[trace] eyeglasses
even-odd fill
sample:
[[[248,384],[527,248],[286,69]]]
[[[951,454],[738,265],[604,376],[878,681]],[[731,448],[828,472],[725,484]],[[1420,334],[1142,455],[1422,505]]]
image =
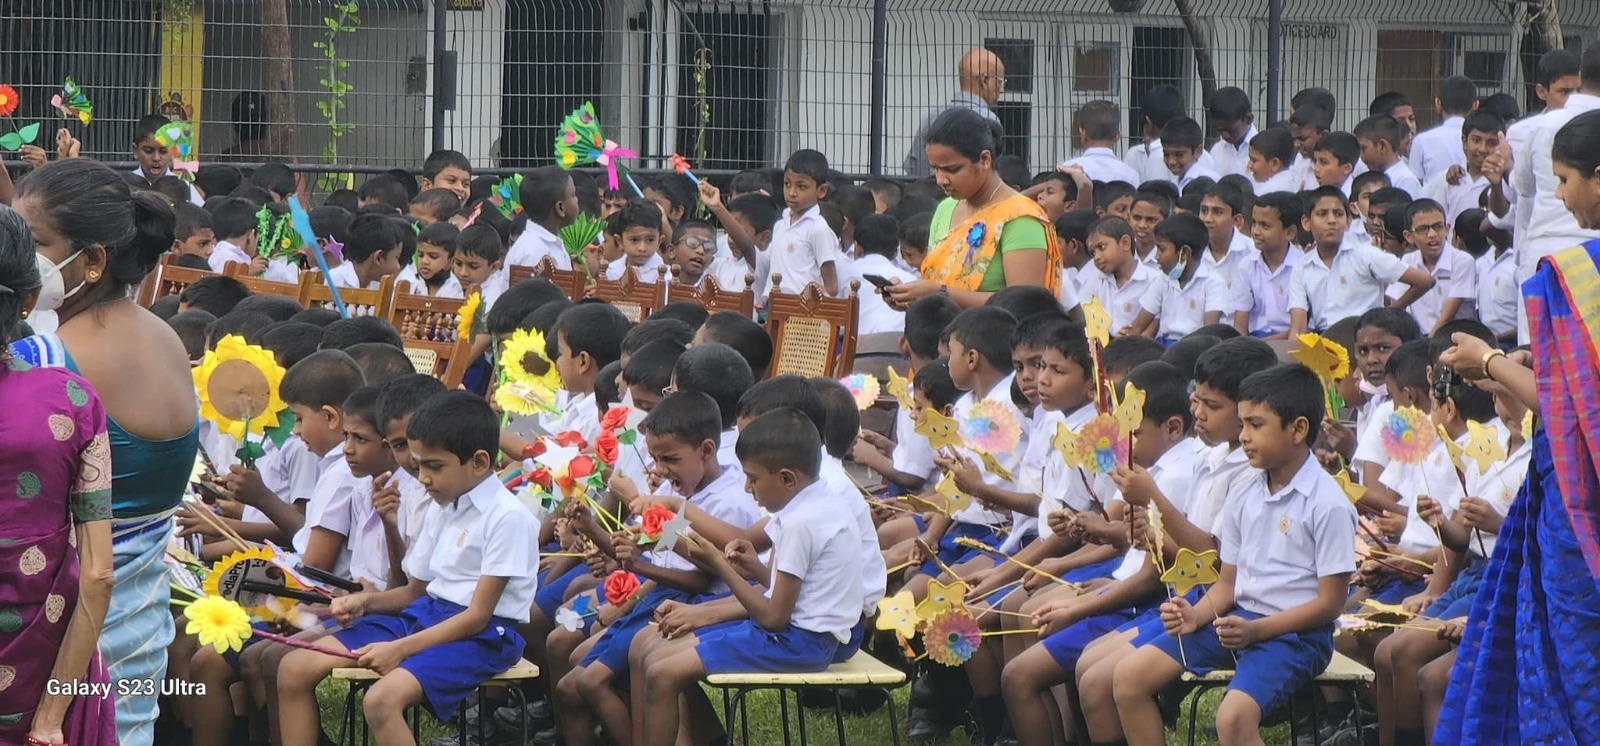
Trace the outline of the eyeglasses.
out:
[[[1411,229],[1411,233],[1421,236],[1425,236],[1444,233],[1448,227],[1445,223],[1441,222],[1433,224],[1415,227]]]
[[[683,245],[691,249],[699,249],[712,247],[712,243],[695,237],[685,237],[679,242]]]

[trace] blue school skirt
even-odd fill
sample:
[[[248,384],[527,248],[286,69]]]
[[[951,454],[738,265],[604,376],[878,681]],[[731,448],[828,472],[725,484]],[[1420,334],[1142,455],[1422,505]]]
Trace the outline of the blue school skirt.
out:
[[[711,626],[694,632],[698,640],[696,651],[707,674],[740,673],[808,673],[824,671],[831,663],[840,644],[835,635],[800,629],[792,624],[780,632],[768,631],[753,620],[742,619]]]
[[[452,717],[457,707],[482,683],[509,669],[519,661],[524,648],[524,641],[516,630],[517,621],[494,616],[482,630],[467,638],[431,647],[404,660],[399,667],[411,674],[420,683],[430,709],[439,720],[444,721]],[[465,607],[430,596],[424,596],[414,602],[398,615],[373,615],[359,618],[347,629],[333,634],[350,651],[373,643],[394,641],[432,627],[464,611]]]

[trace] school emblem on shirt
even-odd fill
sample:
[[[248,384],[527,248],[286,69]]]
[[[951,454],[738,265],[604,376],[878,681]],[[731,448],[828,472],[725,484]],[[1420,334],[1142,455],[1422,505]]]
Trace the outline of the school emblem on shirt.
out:
[[[462,530],[458,535],[454,545],[458,548],[462,548],[464,545],[464,541],[466,537],[466,531]]]
[[[1192,311],[1196,309],[1197,307],[1196,301],[1191,298],[1188,302],[1188,308]]]
[[[1285,517],[1281,517],[1278,523],[1278,529],[1281,534],[1287,535],[1290,525],[1290,520],[1286,515]]]

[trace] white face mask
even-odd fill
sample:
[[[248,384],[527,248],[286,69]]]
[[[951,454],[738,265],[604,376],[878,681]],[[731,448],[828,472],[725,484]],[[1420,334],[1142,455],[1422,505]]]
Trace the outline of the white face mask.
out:
[[[1358,388],[1370,398],[1375,398],[1387,396],[1387,392],[1386,385],[1380,386],[1375,386],[1370,383],[1363,377],[1358,380]]]
[[[1187,267],[1186,261],[1179,260],[1166,274],[1174,281],[1180,281]]]
[[[56,311],[69,299],[82,290],[86,283],[82,281],[70,291],[65,290],[61,269],[80,255],[84,250],[78,250],[59,263],[53,263],[42,254],[36,254],[36,261],[41,280],[39,295],[28,321],[35,331],[41,333],[53,331],[57,321]]]

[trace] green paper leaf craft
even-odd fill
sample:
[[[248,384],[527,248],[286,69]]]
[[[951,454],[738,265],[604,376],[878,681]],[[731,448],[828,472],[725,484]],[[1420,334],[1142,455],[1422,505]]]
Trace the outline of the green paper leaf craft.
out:
[[[246,441],[235,453],[236,458],[244,464],[247,469],[253,469],[255,461],[265,456],[265,452],[262,443],[255,441]]]
[[[16,131],[0,135],[0,147],[8,151],[18,151],[24,144],[32,144],[37,140],[41,126],[38,122],[24,126]]]
[[[558,234],[563,243],[564,248],[575,263],[582,262],[584,250],[591,245],[607,226],[607,221],[598,219],[586,214],[580,214],[575,222],[561,229]]]
[[[194,127],[188,122],[170,122],[156,129],[152,136],[158,144],[168,149],[172,159],[171,170],[185,181],[192,181],[199,167],[198,159],[193,146]]]
[[[520,201],[520,188],[523,178],[521,174],[516,174],[508,178],[502,178],[496,185],[492,191],[489,201],[507,220],[514,220],[522,208]]]
[[[273,442],[276,447],[282,448],[284,444],[293,433],[293,418],[280,413],[278,426],[266,429],[264,433],[265,439]]]
[[[637,438],[637,430],[626,429],[621,431],[617,437],[620,444],[633,446],[636,442]]]

